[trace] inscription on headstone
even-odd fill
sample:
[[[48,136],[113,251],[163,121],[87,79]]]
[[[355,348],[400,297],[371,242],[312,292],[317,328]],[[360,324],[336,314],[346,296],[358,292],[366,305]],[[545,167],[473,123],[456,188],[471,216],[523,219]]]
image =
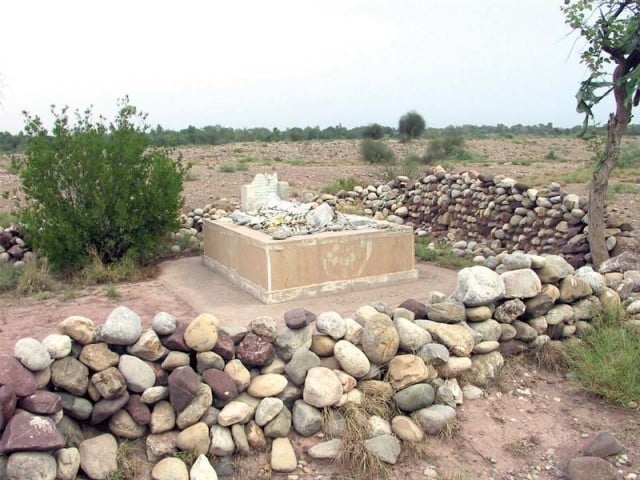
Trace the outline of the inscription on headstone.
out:
[[[241,187],[241,207],[243,211],[254,211],[259,209],[266,205],[269,201],[288,198],[289,192],[289,186],[287,182],[278,182],[277,173],[267,174],[260,173],[256,175],[251,183]]]

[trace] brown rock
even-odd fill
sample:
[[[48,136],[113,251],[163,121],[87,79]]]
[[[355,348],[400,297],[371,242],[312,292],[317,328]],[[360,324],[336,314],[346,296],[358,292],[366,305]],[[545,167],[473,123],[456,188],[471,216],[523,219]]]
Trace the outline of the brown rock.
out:
[[[568,474],[568,480],[615,480],[617,477],[617,472],[614,466],[602,458],[585,456],[586,457],[578,457],[573,459],[569,462],[567,474]]]
[[[426,319],[427,317],[426,305],[425,304],[414,299],[407,299],[399,305],[399,308],[404,308],[414,313],[414,319]]]
[[[94,425],[98,424],[110,417],[125,406],[129,399],[129,393],[125,391],[124,395],[118,398],[109,400],[105,399],[98,401],[94,406],[92,411],[90,423]]]
[[[312,323],[316,320],[316,315],[308,310],[301,308],[298,308],[287,311],[284,315],[284,318],[286,326],[291,329],[299,329],[304,327]]]
[[[82,396],[86,393],[89,380],[89,371],[86,365],[72,357],[66,357],[58,360],[55,360],[51,366],[51,380],[54,386],[62,389],[77,396]]]
[[[79,356],[79,360],[91,369],[95,371],[101,371],[117,365],[119,360],[119,355],[116,353],[110,350],[108,344],[102,342],[100,343],[85,345],[82,349]]]
[[[0,385],[6,385],[12,388],[16,396],[24,396],[29,395],[35,392],[37,387],[34,375],[19,362],[14,356],[6,355],[0,355]]]
[[[521,354],[530,350],[530,347],[526,343],[519,340],[508,340],[510,341],[500,343],[499,352],[504,356],[512,356]]]
[[[146,404],[141,401],[141,396],[136,394],[137,395],[131,395],[127,403],[124,408],[125,408],[136,422],[141,425],[146,425],[150,423],[151,417],[151,412],[149,408]]]
[[[378,364],[384,364],[390,361],[397,353],[399,346],[399,336],[391,319],[381,314],[368,320],[365,324],[362,339],[362,349],[371,362]]]
[[[212,351],[219,355],[227,362],[233,359],[235,355],[235,346],[232,338],[225,332],[221,330],[218,330],[217,335],[217,341]]]
[[[70,316],[63,320],[59,325],[60,332],[67,335],[82,345],[88,344],[94,341],[96,336],[95,327],[93,321],[88,318],[80,316]]]
[[[203,379],[211,388],[216,399],[221,401],[221,404],[224,405],[239,395],[238,389],[235,382],[231,376],[224,372],[216,369],[207,369],[203,374]]]
[[[623,451],[623,447],[613,434],[609,432],[604,431],[599,433],[583,447],[582,452],[584,456],[592,456],[604,458],[621,453]]]
[[[0,388],[0,432],[9,420],[13,415],[15,411],[16,403],[16,397],[15,392],[10,385],[2,385]]]
[[[31,395],[21,398],[17,405],[21,408],[35,414],[46,415],[52,415],[58,412],[62,411],[62,402],[60,396],[55,393],[44,390],[39,390]]]
[[[57,429],[52,419],[45,416],[37,416],[24,413],[18,413],[12,417],[8,423],[0,440],[0,452],[7,453],[18,451],[39,451],[56,450],[65,446],[65,438]]]
[[[176,329],[174,333],[168,336],[161,338],[161,342],[167,349],[190,353],[190,349],[185,342],[184,338],[184,334],[188,326],[185,322],[178,321],[176,325]]]
[[[274,348],[272,344],[265,339],[252,333],[248,333],[245,337],[238,345],[236,351],[236,357],[248,366],[263,366],[268,365],[273,361],[274,355]]]
[[[196,395],[200,383],[200,379],[194,370],[190,367],[178,367],[169,376],[168,382],[170,403],[177,412],[180,412],[186,408]]]
[[[126,390],[127,386],[125,378],[119,370],[115,367],[111,367],[95,374],[90,378],[93,384],[104,399],[114,399],[122,396]]]

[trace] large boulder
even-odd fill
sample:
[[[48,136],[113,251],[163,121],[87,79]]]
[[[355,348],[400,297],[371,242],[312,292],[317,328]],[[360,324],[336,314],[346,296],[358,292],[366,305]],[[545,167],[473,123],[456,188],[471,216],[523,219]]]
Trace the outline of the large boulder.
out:
[[[451,296],[454,300],[464,303],[465,306],[470,307],[488,305],[503,297],[505,290],[505,286],[503,281],[499,274],[489,268],[482,266],[475,266],[462,269],[458,274],[456,286]]]

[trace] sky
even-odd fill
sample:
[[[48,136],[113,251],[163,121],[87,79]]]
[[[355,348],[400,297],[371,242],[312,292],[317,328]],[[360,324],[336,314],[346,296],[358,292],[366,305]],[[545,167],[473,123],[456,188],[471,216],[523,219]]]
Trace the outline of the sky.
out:
[[[420,112],[429,127],[470,124],[533,124],[553,122],[555,126],[567,127],[580,124],[583,117],[575,112],[575,91],[588,72],[579,61],[579,52],[584,46],[564,23],[559,0],[243,0],[123,1],[27,0],[3,2],[0,32],[0,131],[18,132],[24,125],[23,110],[40,116],[51,126],[50,104],[82,109],[92,104],[96,113],[113,116],[117,99],[128,94],[132,103],[149,114],[148,123],[174,129],[217,124],[235,128],[328,126],[340,124],[349,128],[375,122],[396,127],[400,116],[410,110]],[[597,121],[604,122],[612,103],[597,112]]]

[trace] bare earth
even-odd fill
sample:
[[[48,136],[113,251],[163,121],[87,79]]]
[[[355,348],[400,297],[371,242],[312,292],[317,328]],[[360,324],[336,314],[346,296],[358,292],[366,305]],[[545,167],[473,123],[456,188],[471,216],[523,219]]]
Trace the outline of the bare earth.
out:
[[[576,455],[583,444],[601,430],[612,431],[627,448],[630,464],[620,466],[621,472],[640,474],[640,417],[637,412],[609,405],[579,391],[561,375],[540,369],[532,363],[510,360],[498,385],[487,390],[485,398],[468,402],[459,408],[459,428],[452,438],[428,438],[423,449],[410,458],[404,458],[392,468],[390,478],[400,480],[425,479],[425,469],[434,467],[441,479],[560,479],[569,459]],[[186,321],[205,310],[217,314],[223,325],[246,324],[253,316],[270,315],[281,323],[283,311],[302,305],[317,313],[330,309],[349,315],[360,306],[372,301],[383,301],[393,307],[408,297],[424,301],[432,289],[450,293],[455,281],[455,273],[425,264],[419,265],[420,279],[416,282],[385,289],[304,300],[294,304],[264,306],[203,268],[196,257],[161,264],[158,278],[147,282],[116,285],[118,298],[109,298],[105,286],[93,287],[74,293],[72,298],[59,293],[50,297],[0,297],[0,353],[11,353],[16,340],[27,335],[41,339],[56,329],[56,325],[68,315],[81,314],[101,324],[114,307],[123,304],[136,311],[147,326],[158,311],[167,311]],[[296,196],[314,192],[338,178],[353,176],[367,184],[388,174],[384,168],[363,164],[359,158],[357,141],[328,141],[272,144],[254,143],[180,149],[186,161],[192,162],[191,180],[185,183],[186,210],[225,199],[239,200],[239,185],[249,182],[257,172],[276,170],[281,179],[289,181]],[[568,191],[586,193],[585,183],[563,183],[563,176],[589,164],[591,154],[583,142],[571,139],[470,140],[466,146],[482,160],[447,166],[455,171],[472,168],[484,173],[504,174],[534,185],[539,182],[560,181]],[[310,439],[294,438],[298,459],[308,463],[294,473],[301,479],[349,478],[347,472],[341,472],[332,464],[311,461],[305,454],[307,448],[321,439],[314,437]],[[235,478],[288,478],[268,471],[269,459],[265,454],[239,461]],[[613,204],[630,218],[636,229],[640,229],[640,193],[617,194]],[[17,178],[7,172],[9,160],[0,158],[0,192],[13,190],[18,184]],[[404,144],[389,142],[400,158],[410,151],[423,154],[427,142]],[[252,156],[248,171],[222,173],[218,169],[222,163],[233,163]],[[638,186],[639,181],[634,172],[614,179]],[[149,478],[149,466],[142,461],[137,479]],[[0,199],[0,211],[11,209],[15,199]],[[560,160],[544,160],[551,149]]]

